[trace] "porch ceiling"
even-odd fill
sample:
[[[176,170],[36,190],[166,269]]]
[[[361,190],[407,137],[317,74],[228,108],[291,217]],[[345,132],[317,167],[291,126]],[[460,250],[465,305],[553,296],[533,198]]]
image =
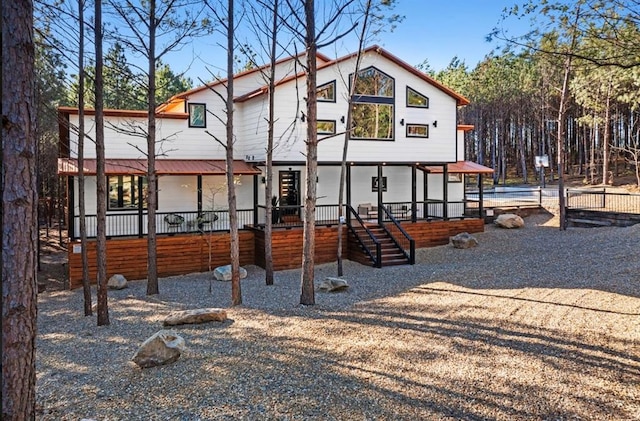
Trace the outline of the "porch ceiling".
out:
[[[493,169],[476,163],[471,161],[457,161],[459,162],[447,164],[449,173],[476,174],[489,174],[494,172]],[[419,166],[418,168],[425,172],[438,174],[443,172],[443,166]]]
[[[223,160],[196,160],[174,159],[156,159],[156,173],[159,175],[222,175],[226,174],[226,162]],[[105,166],[105,171],[107,175],[124,175],[131,174],[142,175],[146,174],[146,165],[147,161],[144,159],[106,159]],[[79,170],[77,159],[69,158],[58,158],[58,175],[74,176],[79,174]],[[233,174],[246,175],[261,174],[261,171],[254,166],[244,161],[236,160],[233,164]],[[85,159],[83,167],[85,175],[96,175],[96,159]]]

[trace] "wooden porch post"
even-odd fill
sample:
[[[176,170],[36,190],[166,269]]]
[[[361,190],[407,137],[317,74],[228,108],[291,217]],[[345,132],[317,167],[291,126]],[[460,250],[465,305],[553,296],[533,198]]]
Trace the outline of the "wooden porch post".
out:
[[[377,191],[378,199],[378,213],[377,211],[378,224],[381,225],[383,220],[382,213],[383,213],[381,208],[383,205],[383,168],[381,164],[378,164],[377,169],[377,173],[378,181],[377,185],[378,187]]]
[[[417,205],[416,206],[417,199],[417,169],[416,165],[411,165],[411,174],[412,192],[411,217],[411,221],[415,223],[417,218],[416,219]]]
[[[449,219],[448,216],[448,165],[444,163],[443,168],[443,218],[445,221]]]

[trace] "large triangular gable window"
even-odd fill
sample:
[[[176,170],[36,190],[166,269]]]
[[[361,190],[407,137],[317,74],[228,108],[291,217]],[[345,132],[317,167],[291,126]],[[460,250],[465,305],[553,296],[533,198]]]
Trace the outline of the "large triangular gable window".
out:
[[[353,129],[351,139],[374,140],[394,140],[394,132],[395,82],[393,78],[373,66],[362,70],[358,74],[354,91],[352,111]]]
[[[426,96],[407,86],[407,107],[429,108],[429,98]]]

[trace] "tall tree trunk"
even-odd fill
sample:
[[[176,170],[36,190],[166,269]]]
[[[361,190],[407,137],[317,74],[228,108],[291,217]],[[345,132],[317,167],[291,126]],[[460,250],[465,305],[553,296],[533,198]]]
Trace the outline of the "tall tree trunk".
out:
[[[92,316],[92,301],[90,284],[89,279],[89,271],[87,247],[86,205],[85,192],[84,155],[85,130],[84,111],[85,104],[84,95],[85,76],[84,69],[84,0],[78,0],[79,16],[78,15],[79,24],[79,39],[78,62],[78,108],[79,112],[78,137],[78,179],[79,223],[81,246],[82,279],[84,302],[84,316]],[[68,206],[76,206],[73,202]]]
[[[609,151],[610,139],[611,135],[610,126],[611,102],[612,86],[611,79],[607,87],[605,110],[604,123],[603,146],[603,161],[602,172],[603,170],[602,183],[605,185],[609,184],[613,181],[609,179],[609,157],[610,153]]]
[[[159,293],[157,266],[156,212],[157,208],[157,176],[155,168],[156,151],[156,119],[155,114],[156,102],[155,98],[156,88],[155,76],[156,58],[155,48],[157,24],[156,19],[156,0],[149,0],[149,44],[148,67],[148,123],[147,146],[147,180],[148,184],[147,207],[148,220],[147,225],[147,295],[154,295]]]
[[[353,75],[353,79],[349,81],[350,84],[349,95],[347,103],[347,111],[345,135],[342,157],[339,184],[338,207],[338,213],[339,217],[338,230],[337,261],[337,276],[343,276],[343,266],[342,251],[343,245],[344,195],[347,165],[348,147],[350,138],[352,122],[352,100],[355,90],[356,81],[360,66],[361,56],[371,8],[372,0],[367,0],[365,8],[364,22],[362,26],[359,40],[358,49]]]
[[[239,271],[239,239],[237,217],[236,197],[234,180],[233,165],[233,145],[234,139],[233,135],[234,103],[233,99],[234,91],[234,76],[233,71],[234,55],[233,51],[234,47],[234,0],[228,0],[227,33],[227,81],[226,114],[227,118],[226,127],[226,155],[228,196],[229,212],[230,236],[230,254],[232,270],[232,305],[238,305],[242,304],[242,298]]]
[[[314,0],[305,0],[306,40],[305,38],[307,72],[306,77],[306,89],[307,97],[306,101],[307,117],[306,178],[303,242],[303,249],[301,279],[301,290],[300,305],[315,305],[314,276],[315,238],[315,218],[317,163],[317,105],[316,74],[317,66],[316,59],[317,49],[315,29],[315,17]]]
[[[105,157],[103,95],[103,65],[102,0],[95,0],[95,52],[96,58],[95,81],[95,93],[96,167],[97,221],[97,236],[96,240],[97,258],[97,305],[98,309],[97,320],[97,326],[110,325],[108,310],[107,281],[106,224],[106,201],[107,197],[105,163]]]
[[[274,281],[273,250],[272,244],[273,226],[273,217],[274,207],[272,202],[273,192],[273,159],[275,115],[275,74],[277,47],[278,17],[279,4],[278,0],[274,0],[273,7],[273,18],[271,32],[270,59],[270,68],[268,90],[269,99],[268,130],[268,135],[266,153],[266,167],[265,216],[265,279],[266,285],[273,285]]]
[[[24,420],[35,419],[35,383],[36,379],[35,360],[36,314],[36,256],[38,232],[37,228],[36,131],[34,67],[35,53],[33,34],[33,5],[31,0],[16,0],[2,4],[2,175],[1,193],[2,197],[2,250],[1,254],[2,270],[2,420]]]

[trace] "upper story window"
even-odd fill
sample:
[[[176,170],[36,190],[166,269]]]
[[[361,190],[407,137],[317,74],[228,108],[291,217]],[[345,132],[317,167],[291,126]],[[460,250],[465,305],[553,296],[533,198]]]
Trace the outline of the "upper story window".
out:
[[[119,175],[108,177],[108,210],[130,210],[137,209],[141,199],[143,208],[147,207],[147,178],[134,175]]]
[[[335,134],[336,132],[336,121],[334,120],[317,120],[317,133],[320,134],[326,135]]]
[[[416,138],[429,138],[429,126],[422,124],[407,124],[406,129],[406,136]]]
[[[406,105],[408,107],[429,108],[429,98],[426,96],[407,86],[407,96],[406,94],[407,101]]]
[[[206,104],[202,103],[188,103],[189,121],[189,127],[200,128],[206,128]]]
[[[335,80],[331,82],[326,83],[317,87],[317,101],[322,102],[336,102],[335,91],[336,93],[336,82]]]
[[[353,128],[352,139],[387,140],[394,140],[395,82],[393,78],[374,67],[370,67],[360,71],[356,79],[353,99],[352,112]]]

